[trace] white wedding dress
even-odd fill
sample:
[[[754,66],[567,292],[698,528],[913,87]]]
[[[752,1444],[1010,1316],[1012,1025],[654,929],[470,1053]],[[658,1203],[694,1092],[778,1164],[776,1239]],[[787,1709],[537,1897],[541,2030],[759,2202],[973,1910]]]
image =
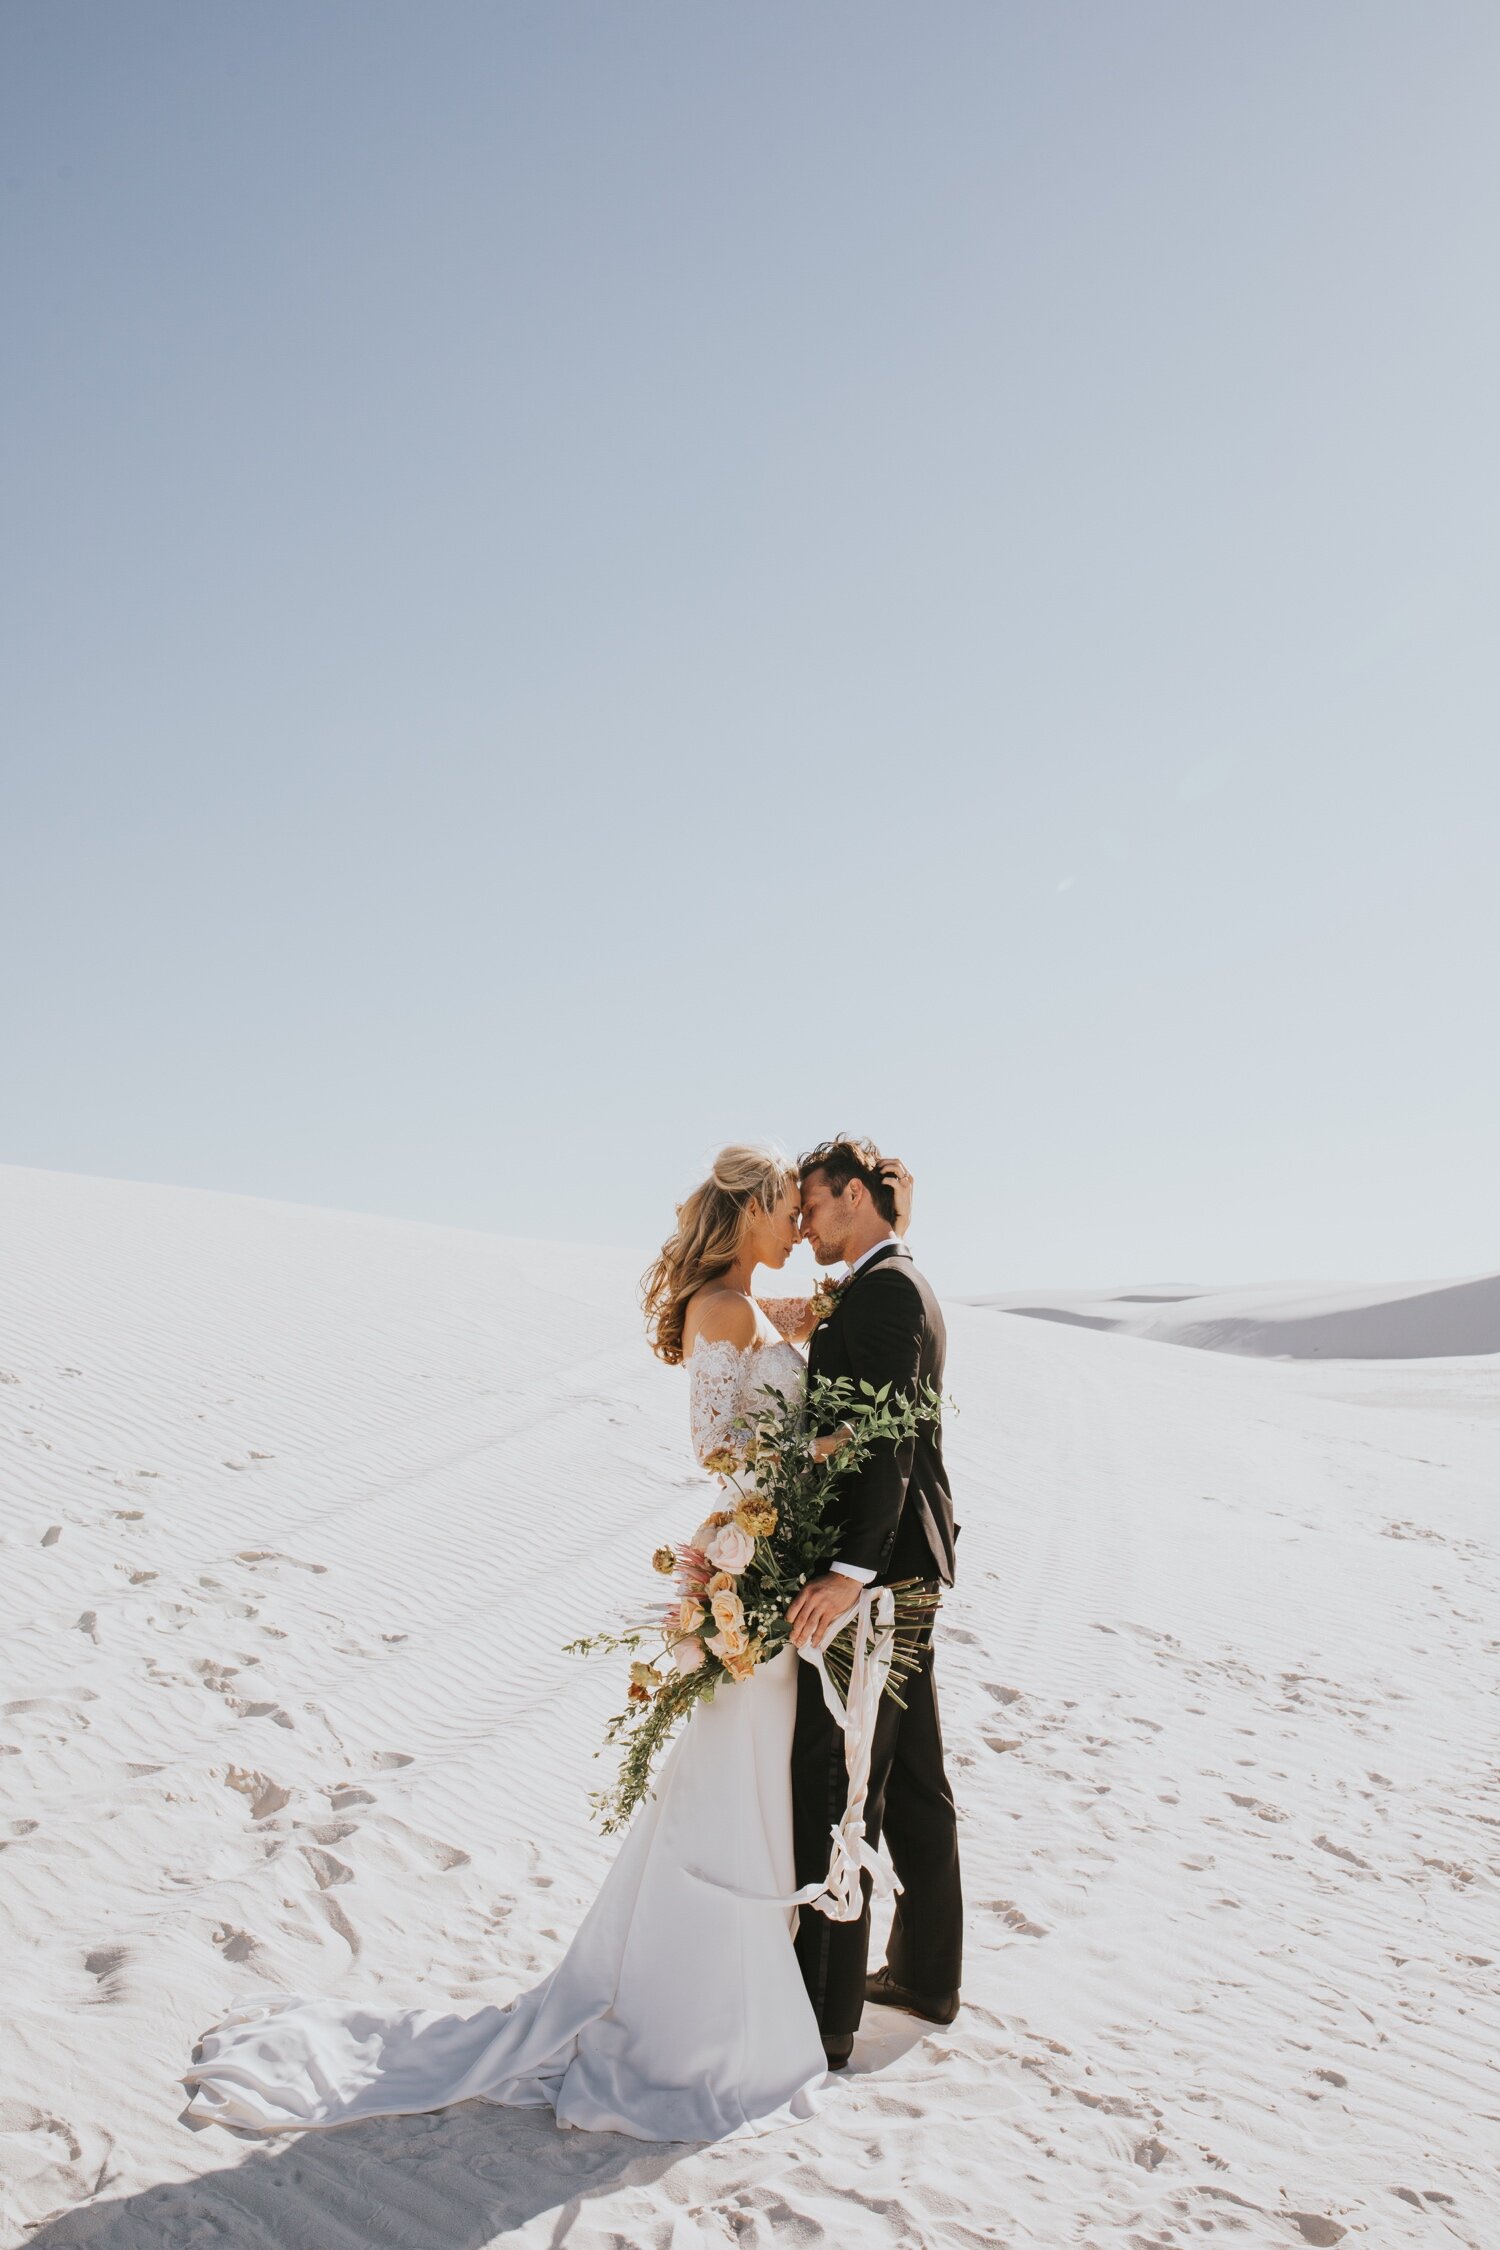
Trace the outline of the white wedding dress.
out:
[[[354,2119],[428,2111],[470,2099],[554,2109],[559,2124],[662,2140],[708,2140],[758,2133],[811,2116],[826,2069],[821,2037],[793,1949],[796,1920],[790,1762],[799,1657],[790,1645],[740,1684],[725,1683],[693,1712],[661,1766],[654,1795],[641,1805],[565,1957],[542,1982],[510,2004],[465,2016],[360,2003],[348,1998],[253,1997],[206,2034],[186,2080],[189,2117],[263,2132],[330,2126]],[[689,1362],[693,1440],[700,1462],[729,1440],[731,1423],[766,1383],[788,1394],[806,1381],[804,1360],[756,1311],[761,1333],[749,1348],[700,1341]]]

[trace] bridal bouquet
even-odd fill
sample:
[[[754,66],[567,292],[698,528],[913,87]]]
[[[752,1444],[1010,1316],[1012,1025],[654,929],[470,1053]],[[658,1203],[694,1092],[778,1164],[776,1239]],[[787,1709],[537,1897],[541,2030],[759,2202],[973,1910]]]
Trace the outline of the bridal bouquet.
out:
[[[652,1559],[656,1571],[674,1580],[673,1597],[663,1612],[620,1633],[602,1633],[567,1644],[569,1654],[656,1648],[631,1664],[627,1706],[608,1723],[605,1743],[625,1745],[617,1781],[590,1799],[607,1835],[624,1826],[648,1791],[653,1764],[681,1720],[724,1681],[742,1682],[790,1642],[786,1611],[801,1587],[823,1570],[838,1548],[837,1487],[880,1443],[903,1443],[940,1410],[938,1396],[926,1389],[916,1401],[846,1379],[813,1378],[800,1398],[768,1388],[754,1422],[736,1421],[731,1443],[706,1459],[728,1503],[712,1512],[684,1545],[658,1547]],[[918,1662],[920,1638],[939,1597],[915,1580],[894,1584],[895,1639],[886,1691],[900,1702],[900,1685]],[[848,1691],[855,1612],[824,1652],[824,1663],[843,1693]],[[836,1453],[817,1461],[810,1450],[814,1434],[841,1426],[851,1433]]]

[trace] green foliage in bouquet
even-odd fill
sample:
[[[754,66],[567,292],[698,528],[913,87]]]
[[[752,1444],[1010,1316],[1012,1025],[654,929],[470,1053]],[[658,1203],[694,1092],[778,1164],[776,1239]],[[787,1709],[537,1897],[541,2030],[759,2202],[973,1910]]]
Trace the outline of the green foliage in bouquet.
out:
[[[764,1389],[762,1411],[733,1427],[732,1442],[707,1460],[730,1504],[713,1511],[688,1543],[655,1551],[656,1570],[675,1579],[675,1597],[661,1620],[646,1621],[622,1633],[601,1633],[568,1643],[568,1653],[636,1652],[657,1642],[655,1656],[633,1661],[626,1707],[609,1721],[604,1741],[625,1746],[616,1782],[590,1799],[607,1835],[626,1825],[650,1787],[652,1768],[681,1720],[724,1682],[740,1683],[786,1648],[791,1636],[785,1613],[801,1587],[824,1570],[839,1547],[839,1488],[879,1446],[900,1447],[941,1410],[938,1394],[925,1387],[916,1398],[845,1378],[813,1378],[799,1397]],[[917,1580],[893,1584],[896,1630],[886,1691],[900,1703],[900,1686],[917,1664],[939,1595]],[[843,1695],[848,1691],[857,1608],[824,1653],[824,1663]],[[832,1433],[842,1436],[838,1451],[818,1460],[812,1450],[815,1438]]]

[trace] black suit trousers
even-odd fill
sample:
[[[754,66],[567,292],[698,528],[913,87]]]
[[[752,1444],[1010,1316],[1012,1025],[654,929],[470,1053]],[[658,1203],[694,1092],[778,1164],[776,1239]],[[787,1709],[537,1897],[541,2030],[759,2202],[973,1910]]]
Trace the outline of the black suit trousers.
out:
[[[955,1807],[945,1772],[930,1641],[918,1669],[901,1686],[906,1709],[883,1695],[877,1720],[866,1809],[866,1840],[874,1845],[883,1834],[902,1889],[898,1896],[886,1955],[891,1979],[923,1994],[944,1995],[960,1989],[962,1960],[962,1905]],[[848,1797],[843,1735],[829,1715],[814,1666],[799,1663],[798,1706],[792,1756],[794,1840],[798,1886],[827,1874],[832,1829],[840,1820]],[[864,1908],[856,1921],[837,1923],[809,1906],[801,1907],[795,1944],[803,1976],[823,2034],[836,2038],[856,2031],[861,2017],[869,1952],[871,1878],[864,1874]]]

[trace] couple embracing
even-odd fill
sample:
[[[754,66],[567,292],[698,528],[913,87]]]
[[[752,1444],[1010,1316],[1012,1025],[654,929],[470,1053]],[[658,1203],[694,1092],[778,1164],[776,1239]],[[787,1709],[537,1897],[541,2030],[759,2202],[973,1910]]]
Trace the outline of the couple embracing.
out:
[[[881,1696],[856,1783],[854,1741],[825,1685],[819,1652],[849,1621],[867,1587],[917,1580],[937,1595],[953,1582],[955,1530],[938,1423],[924,1419],[911,1440],[872,1447],[837,1485],[837,1554],[789,1605],[790,1645],[694,1706],[563,1959],[544,1981],[508,2005],[468,2016],[256,1995],[204,2036],[188,2073],[190,2118],[267,2132],[433,2109],[466,2099],[552,2107],[560,2124],[670,2141],[760,2133],[813,2114],[827,2072],[846,2066],[867,2000],[946,2024],[959,2008],[962,1914],[955,1811],[944,1768],[929,1619],[897,1700]],[[644,1285],[648,1338],[659,1357],[688,1371],[691,1436],[700,1464],[713,1463],[767,1392],[799,1393],[810,1377],[844,1378],[908,1397],[942,1386],[945,1338],[940,1308],[905,1246],[911,1177],[869,1143],[837,1137],[791,1164],[763,1148],[727,1147],[688,1198]],[[885,1968],[869,1973],[871,1852],[858,1890],[832,1883],[829,1856],[862,1808],[865,1845],[885,1836],[897,1893]],[[782,1267],[799,1238],[845,1278],[813,1299],[756,1297],[756,1270]],[[837,1428],[814,1441],[828,1455],[843,1441]]]

